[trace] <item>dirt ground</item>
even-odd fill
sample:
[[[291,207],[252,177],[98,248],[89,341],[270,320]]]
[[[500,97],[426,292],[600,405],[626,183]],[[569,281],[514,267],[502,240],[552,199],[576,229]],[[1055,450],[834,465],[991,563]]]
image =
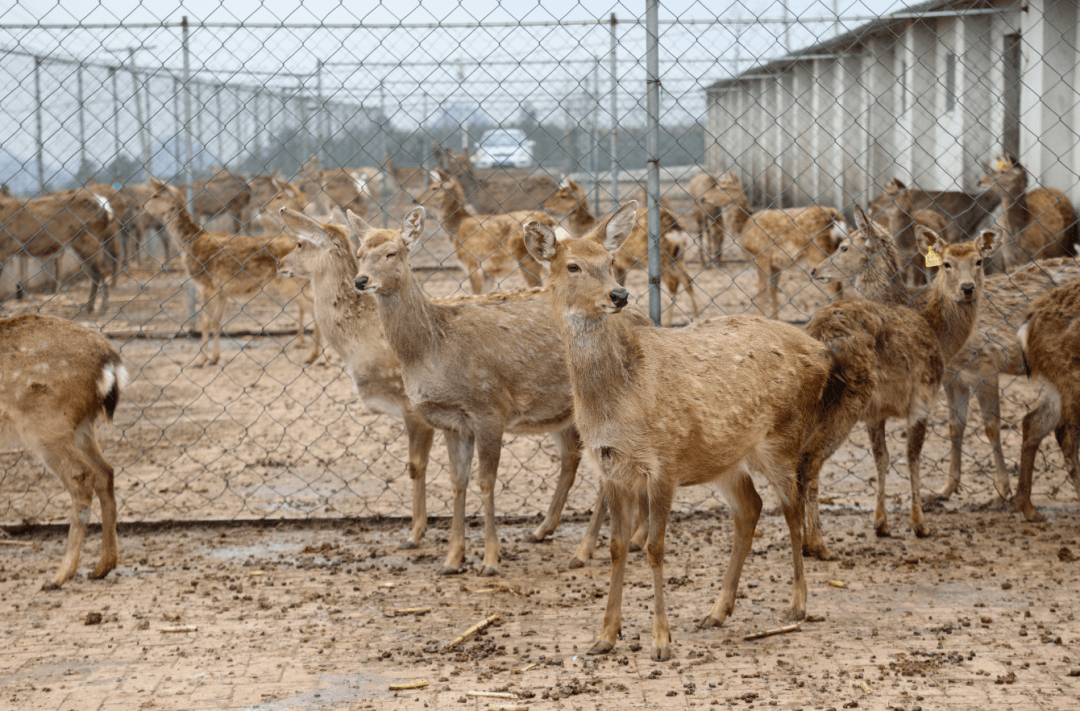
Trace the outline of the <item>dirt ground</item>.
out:
[[[665,587],[674,641],[672,662],[650,661],[652,579],[642,553],[632,554],[626,585],[623,638],[608,657],[584,656],[602,620],[610,565],[603,544],[585,569],[567,569],[584,523],[564,523],[550,543],[526,543],[529,523],[502,526],[503,562],[496,578],[435,575],[449,531],[434,528],[417,551],[397,548],[407,531],[402,521],[123,527],[120,567],[102,582],[79,577],[57,592],[39,592],[62,556],[63,534],[41,528],[15,537],[29,546],[4,545],[0,578],[0,706],[15,711],[122,709],[468,709],[482,708],[575,709],[726,707],[796,709],[1075,709],[1080,701],[1080,627],[1075,606],[1080,570],[1076,509],[1053,506],[1047,524],[1029,525],[1014,514],[951,508],[928,515],[935,536],[918,540],[902,525],[893,539],[875,539],[868,512],[836,508],[823,519],[839,562],[807,561],[810,617],[797,632],[746,642],[742,636],[779,626],[790,595],[791,563],[786,528],[775,510],[764,515],[743,575],[738,607],[722,628],[703,631],[694,626],[714,601],[731,546],[732,523],[723,508],[672,517],[667,544]],[[498,612],[500,620],[456,649],[446,649],[458,633]],[[470,562],[480,564],[482,529],[469,529]],[[89,570],[99,550],[95,531],[85,552],[82,569]],[[473,691],[513,693],[517,701],[468,696]],[[427,681],[424,688],[394,692],[390,684]],[[422,608],[422,614],[393,615],[404,608]],[[188,625],[190,632],[162,631]]]

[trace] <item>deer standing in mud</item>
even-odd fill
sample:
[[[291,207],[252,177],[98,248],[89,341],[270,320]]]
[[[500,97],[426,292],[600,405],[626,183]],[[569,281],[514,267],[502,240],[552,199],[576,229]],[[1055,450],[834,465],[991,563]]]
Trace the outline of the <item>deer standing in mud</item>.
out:
[[[617,316],[629,304],[629,293],[614,280],[611,261],[633,228],[637,204],[630,202],[600,224],[590,239],[558,239],[549,227],[531,222],[526,229],[528,249],[538,260],[550,265],[552,306],[565,340],[575,417],[587,454],[601,471],[611,513],[611,583],[603,627],[589,654],[605,654],[613,649],[622,624],[621,604],[629,535],[629,513],[634,496],[647,492],[649,505],[647,556],[653,573],[654,607],[652,658],[663,662],[671,657],[671,636],[663,596],[663,567],[666,524],[677,486],[716,482],[730,505],[735,523],[735,542],[718,601],[700,624],[704,627],[720,626],[734,608],[742,566],[749,552],[762,503],[749,474],[752,469],[762,473],[776,492],[791,535],[794,577],[788,619],[804,618],[807,590],[803,570],[801,539],[803,510],[796,479],[796,466],[806,426],[817,408],[830,367],[824,346],[792,326],[756,317],[734,317],[672,330],[630,325]]]

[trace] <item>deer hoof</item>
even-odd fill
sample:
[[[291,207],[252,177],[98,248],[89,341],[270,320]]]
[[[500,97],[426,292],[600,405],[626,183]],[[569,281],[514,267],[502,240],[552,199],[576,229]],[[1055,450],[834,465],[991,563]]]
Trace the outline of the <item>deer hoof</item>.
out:
[[[87,575],[87,578],[91,580],[97,580],[105,578],[112,569],[113,568],[108,568],[102,571],[95,570]]]
[[[585,562],[575,556],[568,565],[569,569],[577,569],[585,567]]]
[[[787,622],[797,622],[806,619],[806,612],[804,608],[796,606],[794,606],[785,613],[783,620]]]
[[[61,590],[61,585],[55,582],[50,581],[42,585],[41,590],[47,592]]]
[[[642,550],[642,544],[634,541],[630,541],[628,548],[630,552],[637,552]]]
[[[883,523],[875,525],[875,532],[877,537],[882,538],[886,538],[891,537],[890,529],[887,523]]]
[[[410,539],[404,541],[399,544],[399,549],[413,549],[417,547],[418,543]]]
[[[613,642],[603,641],[598,641],[589,649],[588,654],[591,655],[600,655],[607,654],[613,650],[614,646]]]
[[[441,576],[458,575],[464,572],[464,567],[456,567],[445,565],[436,573]]]
[[[483,567],[480,573],[480,577],[492,577],[497,575],[497,571],[495,567],[489,565]]]
[[[824,561],[832,561],[839,558],[829,550],[825,544],[821,543],[804,545],[803,550],[804,557],[809,557]]]
[[[666,645],[662,646],[654,646],[652,652],[652,660],[662,662],[670,660],[672,656],[671,648]]]
[[[1046,521],[1045,516],[1040,513],[1030,502],[1026,502],[1023,504],[1018,504],[1017,508],[1025,517],[1030,522],[1042,522]]]
[[[926,538],[932,536],[929,527],[924,523],[920,523],[913,526],[916,537],[921,538]]]
[[[709,615],[698,622],[698,627],[702,629],[708,629],[722,626],[723,620],[712,615]]]

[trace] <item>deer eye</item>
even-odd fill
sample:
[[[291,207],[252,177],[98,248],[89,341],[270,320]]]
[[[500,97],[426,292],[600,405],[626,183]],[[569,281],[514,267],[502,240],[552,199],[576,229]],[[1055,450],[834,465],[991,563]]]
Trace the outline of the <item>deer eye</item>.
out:
[[[567,270],[572,273],[579,273],[580,271],[580,267],[576,264],[570,264],[567,266]]]
[[[393,252],[386,254],[386,259],[391,259],[396,257],[398,253],[394,252]]]
[[[946,269],[950,269],[952,268],[952,264],[948,262],[943,262],[943,264],[942,266]]]
[[[848,250],[848,246],[845,244],[839,248],[839,250],[842,254]]]
[[[980,259],[975,262],[976,266],[982,266],[984,260]]]

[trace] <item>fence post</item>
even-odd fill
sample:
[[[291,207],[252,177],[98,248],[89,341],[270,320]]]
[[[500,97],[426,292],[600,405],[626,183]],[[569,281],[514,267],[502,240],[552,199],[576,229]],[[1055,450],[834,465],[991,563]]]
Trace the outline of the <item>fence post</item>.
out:
[[[186,197],[189,213],[193,213],[193,153],[192,128],[192,112],[190,82],[190,61],[189,30],[188,17],[184,16],[182,22],[183,75],[184,115],[184,133],[185,145],[184,168],[184,179],[186,187]],[[196,314],[196,303],[194,281],[188,280],[187,286],[189,298],[189,318],[191,323],[195,324]]]
[[[253,150],[256,161],[261,171],[265,170],[263,163],[263,154],[261,146],[261,135],[265,127],[260,124],[259,103],[259,98],[261,94],[262,86],[256,86],[253,90],[252,106],[254,130],[253,143]]]
[[[307,102],[303,95],[304,89],[303,78],[298,79],[297,97],[300,104],[300,129],[298,133],[300,140],[300,147],[299,152],[301,164],[306,163],[311,156],[308,150],[308,109]]]
[[[120,108],[117,71],[115,67],[110,67],[109,72],[111,79],[113,99],[113,121],[114,143],[114,163],[120,160],[121,149],[121,143],[119,122]],[[120,178],[119,174],[113,176],[114,181]]]
[[[600,189],[600,180],[599,175],[600,165],[599,126],[598,126],[601,110],[599,86],[599,71],[601,63],[600,55],[596,55],[593,70],[593,96],[594,106],[590,107],[593,117],[590,127],[591,151],[590,149],[593,177],[593,201],[594,209],[598,214],[602,214],[599,203]]]
[[[43,153],[43,141],[42,102],[40,84],[40,72],[42,61],[40,57],[35,57],[34,81],[36,110],[35,109],[36,131],[36,165],[39,181],[39,191],[45,193],[45,187]]]
[[[660,287],[660,256],[659,229],[660,225],[659,202],[659,129],[660,91],[658,33],[658,14],[659,0],[646,0],[647,139],[647,192],[648,226],[649,317],[659,327],[661,320]]]
[[[78,112],[80,151],[80,159],[79,174],[81,177],[83,170],[87,167],[86,148],[85,121],[84,110],[85,105],[82,72],[83,66],[81,62],[77,66],[77,90]]]
[[[612,201],[612,211],[618,206],[619,196],[618,176],[619,168],[617,149],[618,121],[617,98],[618,81],[617,74],[617,57],[616,53],[617,45],[617,21],[615,13],[611,13],[610,20],[611,47],[610,54],[611,78],[611,123],[612,127],[610,136],[611,170],[610,180]],[[599,204],[594,209],[599,213]]]
[[[325,134],[324,130],[325,110],[325,102],[323,94],[323,62],[320,58],[317,62],[317,114],[316,118],[317,130],[317,154],[322,164],[326,157],[324,147]]]

